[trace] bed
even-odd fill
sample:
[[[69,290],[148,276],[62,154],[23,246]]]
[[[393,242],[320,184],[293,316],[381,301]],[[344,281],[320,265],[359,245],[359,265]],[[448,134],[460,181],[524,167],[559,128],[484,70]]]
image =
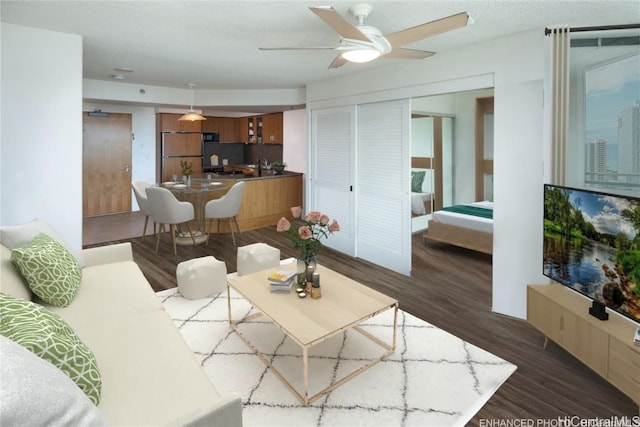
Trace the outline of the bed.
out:
[[[493,202],[484,201],[444,208],[433,213],[432,219],[428,221],[428,227],[423,236],[424,241],[431,240],[450,244],[492,255],[493,243]]]
[[[419,168],[430,165],[425,158],[412,157],[411,184],[411,208],[412,216],[424,215],[432,212],[432,192],[428,191],[432,188],[430,178],[431,174],[427,179],[427,169]]]
[[[431,213],[432,209],[431,208],[432,193],[426,192],[411,192],[411,210],[413,215],[423,215]]]

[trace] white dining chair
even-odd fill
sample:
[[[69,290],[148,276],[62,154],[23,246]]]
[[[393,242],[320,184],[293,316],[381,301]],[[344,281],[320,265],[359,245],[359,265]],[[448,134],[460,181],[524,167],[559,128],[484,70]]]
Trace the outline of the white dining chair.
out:
[[[143,232],[142,238],[146,236],[146,231],[148,223],[150,216],[152,219],[154,236],[156,233],[156,224],[152,216],[150,211],[148,199],[146,195],[146,188],[148,188],[152,185],[150,183],[144,180],[133,180],[131,185],[140,211],[145,217]]]
[[[205,206],[204,217],[208,222],[207,244],[208,246],[213,220],[217,218],[217,233],[220,233],[220,219],[228,219],[234,245],[236,245],[233,223],[234,222],[239,234],[242,234],[237,221],[237,216],[241,205],[244,191],[245,181],[240,181],[233,185],[229,191],[221,198],[208,201]]]
[[[160,225],[157,235],[156,244],[156,254],[158,250],[161,233],[165,231],[165,224],[170,225],[170,230],[174,254],[177,254],[176,245],[176,233],[179,232],[179,224],[185,224],[195,247],[196,242],[192,231],[188,222],[195,219],[194,207],[191,203],[179,201],[168,189],[160,187],[148,187],[146,192],[152,217],[153,217],[156,223]]]

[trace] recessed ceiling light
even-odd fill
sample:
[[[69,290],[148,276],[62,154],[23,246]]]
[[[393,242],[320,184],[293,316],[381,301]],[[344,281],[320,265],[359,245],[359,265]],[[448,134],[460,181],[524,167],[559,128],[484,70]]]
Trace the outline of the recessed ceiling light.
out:
[[[122,80],[124,79],[124,75],[120,74],[114,74],[110,76],[114,79]]]
[[[121,72],[130,73],[134,71],[134,70],[129,68],[123,67],[117,67],[113,69],[115,70],[113,71]]]

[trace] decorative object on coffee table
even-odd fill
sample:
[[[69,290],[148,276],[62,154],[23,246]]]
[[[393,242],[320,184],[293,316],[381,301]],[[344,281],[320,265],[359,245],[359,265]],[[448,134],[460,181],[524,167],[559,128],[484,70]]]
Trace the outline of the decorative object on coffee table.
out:
[[[294,248],[299,250],[298,261],[297,265],[298,271],[298,284],[302,285],[306,282],[311,282],[311,276],[316,269],[317,257],[320,247],[320,239],[340,230],[340,226],[335,219],[331,221],[329,216],[318,211],[311,211],[302,217],[302,208],[299,206],[290,208],[293,218],[300,219],[301,224],[296,226],[284,217],[281,217],[277,224],[277,231],[286,233],[291,237]]]

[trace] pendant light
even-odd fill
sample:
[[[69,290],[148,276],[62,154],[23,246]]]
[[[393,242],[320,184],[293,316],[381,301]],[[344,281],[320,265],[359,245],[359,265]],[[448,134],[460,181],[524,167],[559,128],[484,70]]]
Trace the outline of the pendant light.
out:
[[[190,83],[186,85],[189,86],[191,93],[191,103],[189,112],[178,119],[180,121],[197,121],[206,120],[206,118],[199,114],[193,109],[194,93],[193,88],[196,84]]]

